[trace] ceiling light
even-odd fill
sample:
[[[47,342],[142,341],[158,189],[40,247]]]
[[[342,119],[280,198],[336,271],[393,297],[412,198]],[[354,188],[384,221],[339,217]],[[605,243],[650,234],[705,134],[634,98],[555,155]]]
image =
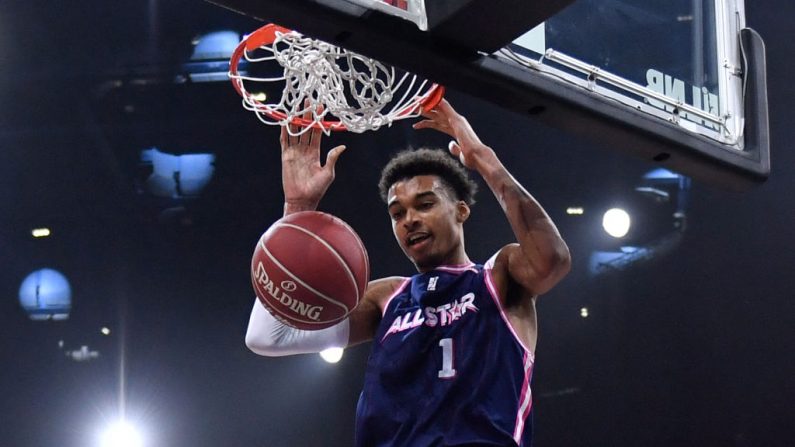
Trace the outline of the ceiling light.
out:
[[[583,215],[585,210],[581,207],[570,207],[566,209],[566,213],[569,215]]]
[[[36,238],[47,237],[51,235],[51,232],[49,228],[36,228],[31,231],[32,236]]]
[[[629,231],[631,224],[631,220],[629,214],[621,208],[613,208],[604,213],[602,224],[605,231],[610,235],[616,238],[624,237]]]

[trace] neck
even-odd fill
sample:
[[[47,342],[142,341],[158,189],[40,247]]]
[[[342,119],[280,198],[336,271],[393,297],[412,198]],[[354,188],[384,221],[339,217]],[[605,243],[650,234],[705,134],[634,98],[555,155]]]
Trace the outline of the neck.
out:
[[[471,264],[471,261],[464,249],[463,243],[458,245],[448,254],[438,259],[428,260],[428,262],[422,264],[414,263],[418,272],[423,273],[430,271],[440,266],[450,266]]]

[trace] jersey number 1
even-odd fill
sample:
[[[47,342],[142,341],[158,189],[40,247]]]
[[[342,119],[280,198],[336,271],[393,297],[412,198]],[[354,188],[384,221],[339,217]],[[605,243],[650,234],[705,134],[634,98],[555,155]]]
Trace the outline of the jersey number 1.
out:
[[[453,364],[454,357],[453,354],[453,338],[444,338],[439,341],[439,345],[442,349],[442,368],[438,372],[438,377],[440,378],[447,379],[455,377],[456,373]]]

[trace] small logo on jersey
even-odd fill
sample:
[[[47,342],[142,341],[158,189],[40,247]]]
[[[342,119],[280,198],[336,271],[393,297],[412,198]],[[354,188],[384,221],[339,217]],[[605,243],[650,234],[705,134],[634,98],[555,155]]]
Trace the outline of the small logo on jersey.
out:
[[[474,304],[475,297],[474,293],[469,293],[461,297],[461,298],[437,307],[427,307],[410,312],[396,318],[382,339],[382,342],[388,336],[392,334],[402,332],[423,325],[430,327],[442,327],[450,325],[459,319],[469,311],[477,313],[478,309]]]
[[[435,291],[436,289],[436,285],[438,280],[438,276],[435,276],[430,278],[427,289],[429,291]]]

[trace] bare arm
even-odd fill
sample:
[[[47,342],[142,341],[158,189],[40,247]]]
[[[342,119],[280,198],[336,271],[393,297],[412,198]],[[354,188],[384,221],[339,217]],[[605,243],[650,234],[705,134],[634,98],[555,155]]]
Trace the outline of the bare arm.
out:
[[[466,119],[455,111],[444,99],[434,110],[423,113],[426,119],[415,124],[415,129],[432,128],[448,134],[456,139],[449,146],[450,152],[459,158],[465,166],[478,172],[483,178],[498,200],[518,241],[503,248],[495,261],[495,279],[499,279],[506,272],[510,279],[524,289],[523,295],[534,296],[547,292],[568,273],[570,266],[570,256],[568,248],[551,219],[535,199],[508,171],[491,148],[483,144]],[[507,290],[508,284],[502,283],[500,289]]]

